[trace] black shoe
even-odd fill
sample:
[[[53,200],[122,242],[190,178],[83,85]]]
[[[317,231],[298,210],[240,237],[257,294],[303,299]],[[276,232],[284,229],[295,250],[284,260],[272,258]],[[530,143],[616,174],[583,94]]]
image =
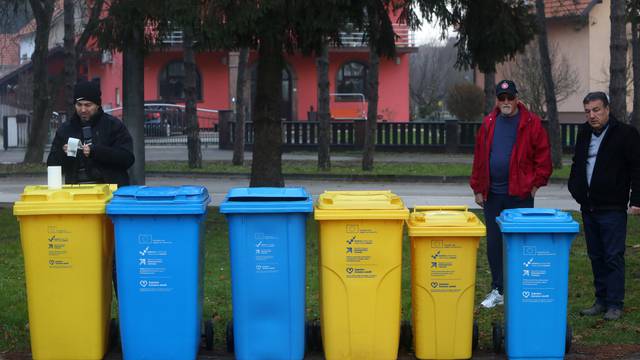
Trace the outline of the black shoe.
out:
[[[613,308],[609,308],[606,312],[603,317],[604,320],[618,320],[622,315],[622,311],[621,309]]]
[[[585,309],[584,309],[580,311],[580,315],[585,316],[593,316],[605,313],[606,309],[605,306],[599,303],[595,303],[592,307]]]

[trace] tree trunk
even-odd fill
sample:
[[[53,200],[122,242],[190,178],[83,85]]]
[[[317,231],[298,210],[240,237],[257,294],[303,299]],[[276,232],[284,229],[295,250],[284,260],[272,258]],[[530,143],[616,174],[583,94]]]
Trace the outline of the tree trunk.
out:
[[[546,25],[544,0],[536,0],[536,17],[538,25],[538,41],[542,73],[545,92],[545,98],[547,119],[549,122],[548,130],[551,148],[552,164],[555,169],[562,169],[562,153],[561,130],[559,122],[554,82],[552,74],[551,62],[549,52]]]
[[[330,85],[329,76],[329,65],[328,42],[324,41],[320,55],[316,60],[318,84],[317,115],[317,119],[319,123],[318,142],[318,169],[321,171],[330,171],[331,167],[330,154],[330,94],[329,89]]]
[[[376,137],[377,117],[378,96],[379,74],[379,56],[373,44],[370,44],[369,56],[368,83],[368,111],[365,129],[364,146],[363,150],[362,169],[365,171],[372,171],[374,167],[374,157]]]
[[[626,122],[627,113],[626,104],[626,79],[627,49],[626,26],[626,1],[622,0],[611,0],[611,13],[610,17],[611,21],[610,50],[610,81],[609,88],[610,108],[611,114],[620,121]]]
[[[193,46],[193,29],[186,25],[183,30],[183,53],[184,71],[185,113],[187,128],[188,168],[202,168],[202,157],[201,144],[196,105],[197,100],[196,91],[196,71],[195,54]]]
[[[247,68],[249,53],[249,48],[244,47],[240,49],[238,63],[238,67],[236,91],[236,113],[234,139],[233,152],[233,157],[232,164],[238,166],[242,166],[244,162],[245,130],[245,124],[247,112],[247,94],[248,92],[246,88]]]
[[[29,130],[29,136],[27,148],[24,159],[24,163],[30,163],[39,164],[43,162],[44,148],[47,141],[52,104],[52,98],[50,92],[48,68],[48,52],[49,36],[54,5],[54,0],[41,1],[37,0],[29,0],[36,22],[35,48],[32,56],[33,72],[33,113]]]
[[[133,32],[133,36],[125,45],[123,51],[123,120],[129,131],[133,140],[133,147],[135,159],[135,163],[129,170],[131,184],[138,185],[145,185],[145,167],[144,120],[144,56],[142,52],[144,27],[141,26]]]
[[[495,77],[495,72],[484,73],[484,97],[485,95],[484,104],[484,115],[488,114],[492,111],[496,103],[495,96],[496,98],[495,91],[496,82]]]
[[[77,63],[75,39],[74,7],[74,0],[64,0],[64,85],[65,106],[67,118],[70,118],[75,111],[73,95],[73,91],[77,78]]]
[[[282,131],[280,110],[282,89],[282,70],[284,65],[283,52],[283,36],[274,32],[262,35],[259,39],[259,53],[255,110],[254,121],[254,132],[255,136],[250,187],[284,187],[284,179],[282,173],[281,153],[282,143]]]
[[[637,13],[640,9],[636,9],[632,18],[631,25],[632,23],[632,52],[633,74],[633,115],[631,119],[631,124],[640,130],[640,41],[639,37],[640,27],[640,21]]]

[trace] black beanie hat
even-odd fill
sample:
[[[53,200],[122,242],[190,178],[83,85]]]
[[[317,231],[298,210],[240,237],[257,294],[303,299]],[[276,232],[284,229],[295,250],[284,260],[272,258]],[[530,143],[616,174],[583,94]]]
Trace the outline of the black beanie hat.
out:
[[[74,90],[74,102],[81,101],[89,101],[94,103],[97,105],[101,106],[101,91],[99,86],[97,83],[89,81],[80,81],[75,85]]]

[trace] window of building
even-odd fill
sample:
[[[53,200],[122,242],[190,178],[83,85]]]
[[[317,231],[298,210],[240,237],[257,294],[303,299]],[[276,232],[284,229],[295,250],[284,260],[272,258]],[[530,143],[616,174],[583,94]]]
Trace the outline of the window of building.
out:
[[[342,65],[337,73],[336,90],[337,94],[363,94],[365,101],[368,97],[367,77],[368,69],[366,64],[354,61],[350,61]],[[359,95],[337,95],[336,100],[341,101],[361,101],[363,98]]]
[[[175,101],[185,101],[184,84],[184,63],[181,61],[173,61],[166,65],[159,74],[159,95],[161,99]],[[199,70],[196,67],[196,96],[197,100],[202,100],[201,77]]]

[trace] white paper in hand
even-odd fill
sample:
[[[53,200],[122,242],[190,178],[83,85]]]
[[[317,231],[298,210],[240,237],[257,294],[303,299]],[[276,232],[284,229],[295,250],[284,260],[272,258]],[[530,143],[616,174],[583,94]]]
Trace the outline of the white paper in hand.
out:
[[[79,148],[80,140],[76,138],[71,137],[68,139],[67,156],[74,157],[76,157],[78,146]]]

